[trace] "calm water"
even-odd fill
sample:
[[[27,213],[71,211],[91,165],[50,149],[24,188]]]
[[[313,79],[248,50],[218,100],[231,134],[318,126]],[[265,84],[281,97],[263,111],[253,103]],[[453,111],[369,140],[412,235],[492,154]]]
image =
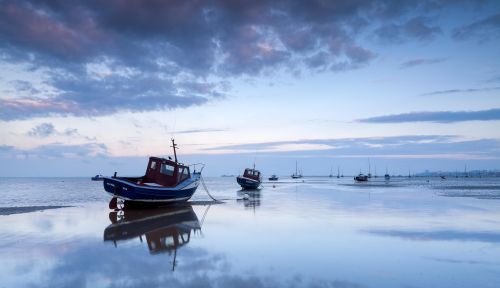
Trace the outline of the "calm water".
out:
[[[354,184],[350,177],[341,179],[317,178],[303,178],[304,182],[294,183],[290,180],[267,185],[259,192],[249,193],[248,200],[235,200],[243,196],[234,178],[209,178],[206,182],[213,195],[225,200],[225,204],[201,205],[200,200],[209,200],[201,186],[193,199],[194,205],[149,211],[130,211],[114,213],[106,207],[109,197],[103,192],[102,183],[80,178],[0,178],[0,237],[0,287],[147,287],[151,286],[190,287],[500,287],[500,179],[395,179],[387,183],[381,180],[365,184]],[[72,206],[71,207],[28,212],[4,208],[6,207],[35,206]]]

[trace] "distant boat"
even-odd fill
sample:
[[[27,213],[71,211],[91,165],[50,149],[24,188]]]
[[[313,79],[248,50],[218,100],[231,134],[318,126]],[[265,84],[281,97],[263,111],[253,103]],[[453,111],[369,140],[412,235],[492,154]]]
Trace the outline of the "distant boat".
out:
[[[92,176],[91,179],[93,181],[103,181],[104,179],[103,175],[99,174],[97,176],[96,174],[93,178]]]
[[[272,176],[267,179],[270,181],[277,181],[278,180],[278,176],[274,174]]]
[[[331,179],[333,177],[332,170],[332,168],[331,168],[329,176]]]
[[[296,162],[296,166],[295,173],[291,175],[291,178],[295,179],[302,178],[302,173],[299,173],[298,170],[297,160]]]
[[[249,168],[246,168],[243,174],[237,177],[237,183],[244,189],[257,189],[261,184],[261,175],[260,171],[255,169],[255,164],[253,169]]]
[[[338,166],[338,169],[337,178],[340,178],[340,171]],[[342,175],[342,177],[343,177],[343,176]]]
[[[354,180],[360,182],[364,182],[368,181],[368,176],[360,173],[359,175],[354,177]]]
[[[150,157],[146,171],[144,176],[134,177],[117,177],[116,174],[112,177],[104,177],[104,190],[114,197],[109,207],[113,210],[118,198],[124,201],[124,206],[136,204],[163,204],[186,201],[190,199],[198,187],[200,182],[202,166],[200,171],[194,170],[191,174],[190,166],[177,162],[176,147],[177,146],[172,138],[172,144],[175,160],[155,157]]]
[[[389,180],[390,178],[390,174],[389,176],[388,172],[386,167],[386,172],[384,176],[385,180]]]

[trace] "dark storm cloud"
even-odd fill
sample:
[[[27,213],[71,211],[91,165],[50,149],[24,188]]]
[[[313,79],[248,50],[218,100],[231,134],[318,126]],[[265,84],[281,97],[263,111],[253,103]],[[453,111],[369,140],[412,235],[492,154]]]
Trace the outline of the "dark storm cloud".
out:
[[[497,39],[500,35],[500,14],[495,14],[472,23],[455,29],[452,35],[454,39],[459,40],[464,40],[470,38],[478,38],[481,40]]]
[[[401,70],[402,69],[411,68],[417,66],[435,64],[440,63],[446,61],[446,58],[420,58],[416,59],[413,59],[405,62],[400,65]]]
[[[369,123],[394,123],[417,122],[427,122],[448,123],[468,121],[483,121],[500,120],[500,108],[494,109],[476,111],[446,111],[424,112],[414,112],[399,114],[380,116],[362,119],[359,119],[358,122]]]
[[[464,93],[471,93],[480,92],[493,91],[500,90],[500,87],[487,87],[485,88],[477,88],[459,89],[455,89],[441,90],[420,94],[423,96],[427,96],[445,94]]]
[[[30,70],[44,70],[45,84],[54,88],[55,93],[40,96],[36,87],[31,87],[25,83],[19,88],[26,93],[10,93],[0,100],[0,120],[9,120],[56,115],[96,116],[125,111],[135,112],[172,109],[202,104],[228,94],[229,80],[243,76],[255,76],[282,70],[294,73],[306,69],[317,71],[342,71],[367,66],[378,54],[365,46],[363,36],[372,33],[375,27],[379,27],[376,32],[380,39],[399,41],[431,39],[442,31],[427,14],[451,4],[445,1],[382,1],[376,0],[354,1],[127,1],[116,0],[102,1],[0,1],[0,54],[3,61],[25,64]],[[227,77],[228,82],[207,79]]]

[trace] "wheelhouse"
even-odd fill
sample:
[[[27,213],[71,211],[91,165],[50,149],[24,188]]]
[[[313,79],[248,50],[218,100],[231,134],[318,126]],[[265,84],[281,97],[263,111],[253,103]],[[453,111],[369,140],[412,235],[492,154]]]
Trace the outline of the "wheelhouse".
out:
[[[258,181],[260,178],[260,171],[253,169],[248,168],[246,169],[245,170],[243,176],[244,177],[256,180]]]
[[[189,167],[185,165],[168,159],[155,157],[150,157],[149,160],[145,175],[142,180],[142,184],[150,184],[152,183],[164,186],[171,187],[175,186],[190,177],[190,171]]]

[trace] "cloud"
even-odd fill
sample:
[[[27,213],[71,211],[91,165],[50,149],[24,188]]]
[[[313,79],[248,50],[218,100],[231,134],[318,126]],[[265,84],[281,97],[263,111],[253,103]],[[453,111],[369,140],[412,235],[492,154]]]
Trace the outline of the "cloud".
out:
[[[392,23],[386,24],[380,27],[375,30],[375,35],[380,41],[387,42],[401,42],[405,41],[409,39],[416,39],[420,41],[429,40],[442,33],[441,28],[432,24],[432,19],[425,17],[415,17],[410,19],[403,23]]]
[[[172,133],[181,134],[186,134],[203,133],[214,132],[218,132],[229,131],[226,129],[219,129],[207,128],[205,129],[199,129],[181,130],[175,131]]]
[[[26,119],[34,117],[41,117],[55,115],[96,116],[108,115],[121,111],[132,111],[137,112],[178,108],[204,104],[208,101],[208,97],[218,97],[222,94],[215,91],[206,93],[202,96],[191,90],[185,89],[181,91],[172,81],[160,79],[156,76],[141,75],[132,80],[119,76],[111,76],[104,80],[95,80],[88,77],[79,79],[56,77],[52,79],[54,87],[62,91],[56,96],[43,98],[35,97],[27,97],[16,99],[0,99],[0,119],[5,120]]]
[[[87,140],[92,140],[94,139],[87,136],[84,136],[79,133],[78,129],[72,128],[66,128],[66,129],[62,131],[58,131],[52,123],[41,123],[30,130],[25,134],[32,137],[36,137],[43,138],[51,136],[63,136],[80,137]]]
[[[291,141],[278,141],[220,146],[205,149],[206,153],[230,154],[247,153],[274,156],[278,155],[294,157],[298,155],[307,155],[307,157],[363,158],[406,159],[420,159],[483,160],[500,159],[499,149],[500,145],[500,139],[487,139],[465,140],[458,136],[446,135],[410,135],[404,136],[355,138],[323,139],[307,139]]]
[[[11,151],[15,149],[14,146],[6,145],[0,145],[0,153],[3,152]]]
[[[54,134],[55,133],[55,129],[53,124],[49,123],[44,123],[40,124],[31,129],[27,134],[27,135],[35,137],[47,137]]]
[[[362,37],[376,28],[376,33],[380,39],[395,42],[431,39],[442,32],[429,16],[452,4],[419,1],[315,1],[311,2],[263,1],[236,2],[232,1],[155,1],[151,2],[110,0],[106,1],[17,1],[7,0],[0,3],[0,61],[25,65],[27,71],[43,71],[43,83],[52,93],[38,93],[45,90],[33,83],[19,83],[19,89],[0,98],[0,120],[6,121],[39,117],[72,115],[77,116],[102,116],[125,111],[138,112],[165,110],[201,105],[228,95],[231,81],[239,77],[254,77],[281,71],[297,73],[303,70],[322,71],[342,71],[360,68],[370,64],[378,55],[368,47]]]
[[[0,149],[0,157],[5,158],[17,158],[21,159],[34,158],[48,159],[61,158],[75,158],[98,157],[103,157],[109,155],[106,144],[92,142],[70,145],[56,142],[50,144],[38,146],[30,149],[19,149],[14,147],[8,146],[4,149]]]
[[[488,87],[484,88],[479,88],[459,89],[455,89],[441,90],[420,94],[423,96],[428,96],[445,94],[464,93],[470,93],[483,92],[500,90],[500,87]]]
[[[417,59],[413,59],[405,62],[400,65],[401,70],[402,69],[411,68],[416,66],[425,65],[429,65],[439,63],[446,61],[446,58],[419,58]]]
[[[470,24],[462,26],[453,30],[452,37],[457,40],[465,40],[471,38],[477,38],[483,41],[493,39],[497,39],[500,34],[500,14],[496,14],[474,22]]]
[[[424,241],[471,241],[489,243],[500,243],[500,233],[493,232],[487,231],[457,231],[453,230],[423,231],[415,231],[393,230],[371,230],[368,233],[382,236],[386,236],[402,238],[411,240]]]
[[[468,121],[485,121],[500,120],[500,107],[495,109],[477,111],[446,111],[424,112],[414,112],[399,114],[379,116],[356,120],[357,122],[368,123],[396,123],[419,122],[425,122],[448,123]]]

